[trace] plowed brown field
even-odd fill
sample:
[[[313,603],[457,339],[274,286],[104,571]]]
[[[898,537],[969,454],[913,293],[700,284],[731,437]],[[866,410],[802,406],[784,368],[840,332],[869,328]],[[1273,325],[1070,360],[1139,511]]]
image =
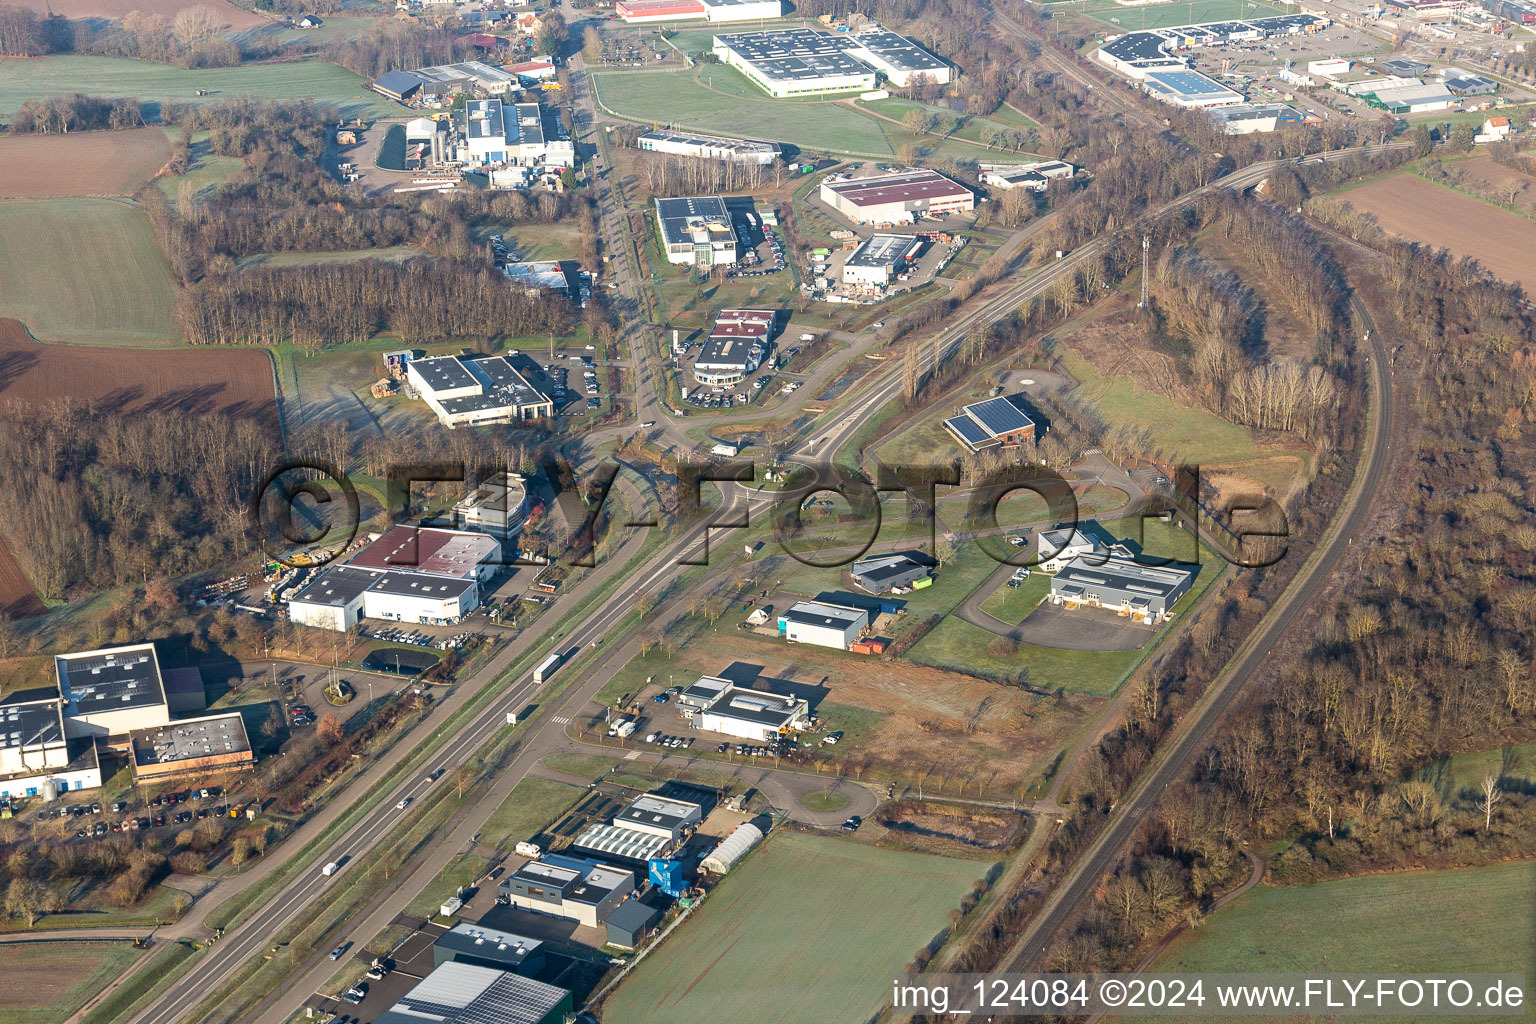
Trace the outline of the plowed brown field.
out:
[[[1536,263],[1530,256],[1536,249],[1536,222],[1404,172],[1380,180],[1342,195],[1357,209],[1373,214],[1381,228],[1392,234],[1448,250],[1456,255],[1474,258],[1496,277],[1520,285],[1528,291],[1536,290]]]
[[[46,609],[22,571],[5,539],[0,536],[0,620],[20,618],[42,614]]]
[[[218,15],[226,28],[245,29],[273,24],[273,21],[237,7],[225,0],[11,0],[12,4],[45,15],[52,13],[70,19],[84,19],[97,18],[120,19],[133,10],[148,14],[157,14],[172,20],[181,10],[197,6],[208,7]]]
[[[256,418],[276,429],[277,424],[271,359],[265,351],[247,349],[147,350],[41,344],[33,340],[18,321],[0,318],[0,412],[13,400],[40,406],[59,399],[96,402],[102,409],[118,412],[172,411],[194,414],[217,412]]]
[[[0,199],[47,198],[96,195],[109,196],[130,194],[163,167],[171,155],[170,143],[161,127],[146,127],[141,129],[76,133],[64,135],[21,135],[0,138],[0,166],[7,170],[0,177]]]

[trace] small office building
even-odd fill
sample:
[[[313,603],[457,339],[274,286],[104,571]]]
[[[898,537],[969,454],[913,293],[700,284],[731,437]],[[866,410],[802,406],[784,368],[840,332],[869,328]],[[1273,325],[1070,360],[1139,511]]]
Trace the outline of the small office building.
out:
[[[766,742],[788,731],[803,729],[810,719],[808,702],[799,698],[774,694],[731,685],[722,690],[709,705],[693,715],[699,729],[760,743]]]
[[[645,794],[636,798],[612,820],[616,827],[653,835],[671,841],[676,841],[690,828],[695,827],[702,821],[703,813],[701,805],[687,801],[666,798]]]
[[[1052,603],[1070,608],[1091,607],[1108,609],[1150,625],[1166,620],[1170,610],[1188,590],[1195,576],[1191,570],[1172,566],[1147,567],[1119,555],[1101,561],[1079,558],[1062,567],[1052,579],[1050,597]]]
[[[741,382],[761,365],[766,356],[776,320],[776,313],[771,310],[731,309],[718,312],[709,334],[693,364],[693,376],[702,385],[730,386]]]
[[[1041,531],[1037,538],[1038,567],[1042,572],[1055,573],[1068,564],[1080,558],[1096,561],[1109,557],[1110,551],[1099,541],[1074,528]]]
[[[508,904],[538,913],[575,921],[590,927],[598,927],[636,886],[633,873],[588,860],[547,853],[542,859],[525,863],[503,879],[499,886],[499,895]]]
[[[1004,191],[1020,188],[1025,188],[1037,192],[1045,192],[1051,180],[1072,178],[1076,172],[1074,165],[1061,161],[1047,161],[984,171],[981,176],[982,182],[990,187]]]
[[[864,558],[853,562],[850,569],[854,584],[868,593],[877,595],[908,587],[920,580],[928,578],[930,568],[915,561],[905,553]]]
[[[959,415],[946,419],[943,424],[953,436],[974,453],[993,447],[1010,447],[1035,444],[1037,440],[1035,423],[1023,409],[1023,395],[1009,395],[989,399],[964,406]]]
[[[256,758],[240,713],[232,712],[176,721],[154,728],[132,731],[129,736],[135,784],[143,786],[254,769]]]
[[[654,209],[663,250],[670,264],[708,268],[718,265],[733,265],[740,259],[740,243],[731,215],[721,195],[688,197],[656,198]]]
[[[494,475],[479,483],[453,507],[453,517],[461,528],[489,533],[504,541],[518,534],[530,511],[530,501],[524,476],[509,471]]]

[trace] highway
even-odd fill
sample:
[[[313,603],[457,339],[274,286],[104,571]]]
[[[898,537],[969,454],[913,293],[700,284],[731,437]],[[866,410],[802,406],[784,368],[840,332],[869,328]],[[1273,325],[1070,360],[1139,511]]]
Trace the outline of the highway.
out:
[[[1185,777],[1193,762],[1210,743],[1223,716],[1245,692],[1246,685],[1261,674],[1285,634],[1310,605],[1367,520],[1389,464],[1389,442],[1393,427],[1393,399],[1389,359],[1369,313],[1357,298],[1351,298],[1355,319],[1369,345],[1370,416],[1367,459],[1330,530],[1291,585],[1162,749],[1161,759],[1116,803],[1108,825],[1079,858],[1023,932],[998,970],[1002,972],[1024,972],[1043,968],[1041,960],[1057,934],[1093,896],[1100,880],[1112,869],[1138,825],[1152,813],[1168,785]]]

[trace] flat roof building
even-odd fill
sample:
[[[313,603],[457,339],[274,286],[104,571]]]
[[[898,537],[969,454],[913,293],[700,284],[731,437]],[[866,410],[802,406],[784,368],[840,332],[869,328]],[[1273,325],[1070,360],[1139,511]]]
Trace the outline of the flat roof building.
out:
[[[544,964],[543,944],[540,940],[490,928],[475,923],[461,922],[439,936],[433,944],[434,966],[450,962],[530,975],[536,975]]]
[[[641,134],[637,141],[637,147],[644,151],[755,164],[766,166],[770,164],[780,155],[781,149],[777,143],[748,140],[739,140],[670,129],[655,129]]]
[[[253,769],[257,761],[239,712],[176,721],[156,728],[132,731],[130,735],[133,774],[137,785],[149,785]]]
[[[874,89],[882,79],[900,88],[911,85],[920,77],[937,84],[946,84],[953,78],[953,68],[908,38],[890,32],[824,33],[803,29],[735,33],[715,36],[713,51],[721,61],[735,67],[770,95],[780,98],[834,92]]]
[[[914,236],[876,233],[863,241],[844,263],[841,273],[842,283],[853,287],[885,288],[914,260],[923,247],[925,241]]]
[[[619,18],[628,24],[691,20],[705,20],[718,23],[781,18],[783,11],[781,0],[617,0],[614,9]]]
[[[373,1020],[373,1024],[561,1024],[572,1011],[571,993],[567,990],[533,980],[516,973],[477,965],[449,961],[438,965],[400,1000]]]
[[[1105,608],[1148,624],[1154,624],[1167,618],[1171,609],[1188,590],[1195,576],[1191,570],[1171,566],[1151,567],[1117,555],[1101,560],[1075,559],[1060,569],[1052,579],[1050,597],[1052,603],[1070,608],[1083,607]]]
[[[776,321],[776,314],[773,310],[723,309],[717,314],[710,332],[693,364],[693,375],[698,382],[705,385],[727,386],[739,383],[760,366],[766,356]]]
[[[613,824],[620,828],[653,835],[672,841],[678,840],[687,829],[698,825],[703,819],[702,806],[696,803],[644,794],[638,797],[614,817]]]
[[[1240,104],[1244,98],[1241,94],[1221,85],[1209,77],[1198,72],[1186,70],[1153,71],[1143,78],[1143,88],[1152,97],[1166,103],[1183,108],[1201,108]]]
[[[732,217],[721,196],[698,196],[694,197],[656,198],[654,209],[663,250],[671,264],[707,267],[735,264],[740,257],[739,239]]]
[[[811,716],[807,700],[791,696],[784,696],[737,686],[732,684],[723,689],[709,704],[694,715],[699,729],[756,742],[767,742],[787,732],[804,728]]]
[[[499,883],[500,897],[509,904],[538,913],[577,921],[590,927],[598,927],[635,886],[633,873],[583,859],[548,853],[542,858],[524,863]]]
[[[70,736],[125,737],[133,730],[163,725],[171,721],[154,644],[147,643],[57,656],[55,662],[60,694],[65,703],[64,712],[66,734]]]
[[[911,224],[917,217],[928,216],[938,217],[974,209],[975,195],[970,189],[935,171],[924,169],[910,169],[902,171],[860,178],[827,179],[821,184],[819,192],[821,200],[856,224]]]
[[[1008,447],[1037,443],[1036,425],[1023,409],[1022,395],[1007,395],[964,406],[960,414],[945,420],[944,425],[954,437],[973,451],[977,452],[996,446]]]
[[[915,561],[906,554],[884,555],[855,560],[849,567],[854,584],[869,593],[878,595],[888,593],[896,589],[906,587],[920,579],[928,578],[930,568]]]
[[[419,68],[409,73],[423,82],[426,93],[440,95],[479,89],[496,96],[519,87],[515,77],[499,67],[479,61],[466,61],[460,63]]]
[[[1047,161],[985,171],[981,175],[982,182],[991,187],[1006,191],[1021,187],[1042,193],[1048,188],[1050,180],[1072,178],[1076,172],[1074,165],[1061,161]]]
[[[779,634],[788,641],[810,643],[846,651],[870,624],[868,610],[814,601],[802,601],[792,606],[779,616]]]
[[[519,532],[530,511],[530,501],[525,477],[507,470],[480,482],[455,504],[452,511],[460,528],[487,532],[498,538],[504,544]]]
[[[470,100],[453,114],[457,140],[456,155],[462,163],[472,166],[490,166],[497,165],[566,167],[574,161],[574,148],[555,108],[545,109],[535,102],[506,103],[499,99]]]
[[[407,378],[418,394],[437,415],[441,423],[450,429],[466,424],[510,423],[554,415],[553,402],[526,379],[505,356],[474,357],[441,356],[411,361],[407,364]]]
[[[43,689],[10,694],[0,701],[0,793],[15,792],[7,789],[6,778],[38,775],[66,767],[71,760],[63,722],[62,701],[55,691]]]
[[[1456,105],[1458,101],[1455,95],[1443,85],[1423,84],[1410,84],[1389,88],[1383,88],[1364,94],[1363,98],[1368,105],[1396,114],[1418,113],[1448,109]]]
[[[607,943],[617,948],[632,950],[638,947],[640,942],[660,917],[663,911],[639,898],[623,902],[605,921]]]
[[[1099,540],[1084,533],[1074,527],[1042,531],[1037,536],[1037,567],[1044,573],[1055,573],[1069,564],[1083,558],[1089,563],[1096,564],[1109,557],[1110,552]]]
[[[396,524],[371,542],[347,562],[350,566],[382,570],[405,570],[457,579],[479,580],[488,579],[498,569],[501,545],[498,539],[483,533]]]

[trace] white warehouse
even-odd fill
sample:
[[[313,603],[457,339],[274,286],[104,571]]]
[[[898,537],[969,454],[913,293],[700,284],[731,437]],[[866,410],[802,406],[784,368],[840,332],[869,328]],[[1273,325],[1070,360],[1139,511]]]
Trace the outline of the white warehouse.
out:
[[[870,622],[868,612],[863,609],[812,601],[803,601],[792,606],[779,616],[779,633],[787,641],[809,643],[844,650],[859,638]]]

